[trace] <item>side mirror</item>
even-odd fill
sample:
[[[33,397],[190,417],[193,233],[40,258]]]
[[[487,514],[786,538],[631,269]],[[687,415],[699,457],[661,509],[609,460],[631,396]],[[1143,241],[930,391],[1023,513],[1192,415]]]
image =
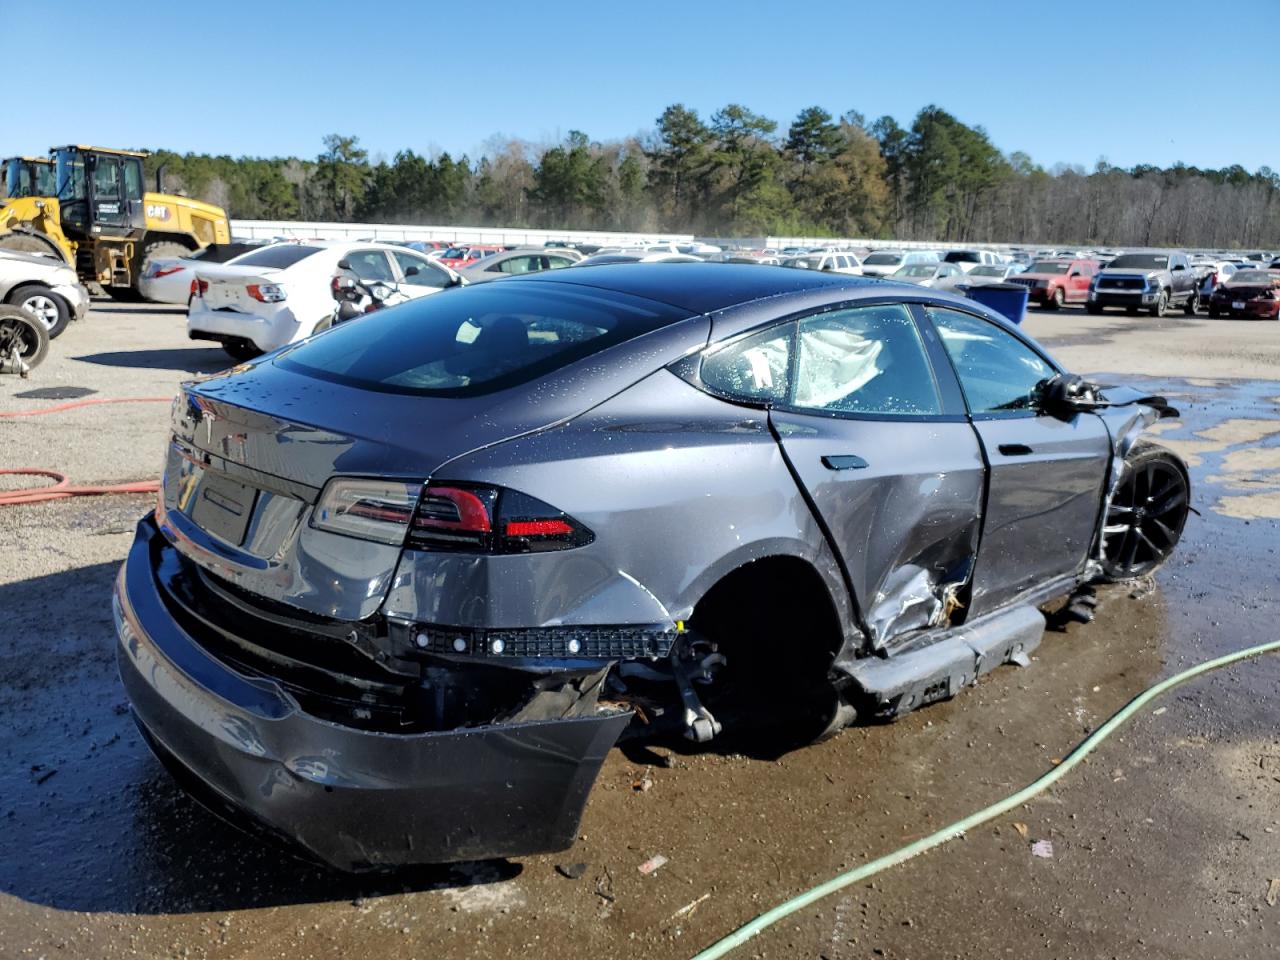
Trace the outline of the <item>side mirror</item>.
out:
[[[337,267],[344,270],[351,270],[352,268],[349,260],[344,258],[338,261]]]
[[[1067,374],[1058,374],[1038,384],[1039,408],[1042,412],[1059,419],[1070,420],[1076,413],[1091,411],[1106,406],[1106,402],[1102,397],[1099,386],[1077,375]]]
[[[418,275],[420,272],[420,268],[417,266],[411,266],[404,270],[406,278]]]

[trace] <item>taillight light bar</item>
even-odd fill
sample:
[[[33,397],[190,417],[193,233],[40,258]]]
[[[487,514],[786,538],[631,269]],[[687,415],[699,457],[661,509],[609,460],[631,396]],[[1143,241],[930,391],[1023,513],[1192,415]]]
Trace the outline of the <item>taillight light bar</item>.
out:
[[[527,553],[569,549],[592,543],[595,535],[572,517],[541,500],[513,490],[482,485],[441,483],[422,484],[357,478],[334,478],[327,484],[311,514],[311,527],[361,539],[431,551],[501,554]]]
[[[190,296],[203,296],[207,291],[209,286],[208,281],[198,278],[193,278],[190,288]]]

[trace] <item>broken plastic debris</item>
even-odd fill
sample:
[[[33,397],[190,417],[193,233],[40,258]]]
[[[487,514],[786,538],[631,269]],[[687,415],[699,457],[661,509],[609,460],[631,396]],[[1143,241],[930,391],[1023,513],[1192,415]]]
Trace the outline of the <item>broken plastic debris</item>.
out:
[[[1046,859],[1051,859],[1054,855],[1054,851],[1052,842],[1048,840],[1038,840],[1031,845],[1031,852],[1033,856]]]
[[[1020,822],[1013,822],[1012,826],[1023,839],[1028,839],[1029,835],[1029,828],[1027,824]]]
[[[1153,716],[1159,716],[1163,714],[1167,711],[1167,707],[1161,707],[1153,711]]]
[[[1268,905],[1274,907],[1280,900],[1280,878],[1271,879],[1265,899]]]
[[[669,918],[668,922],[691,915],[701,904],[710,898],[711,893],[705,893],[679,909]]]
[[[638,866],[638,871],[643,875],[649,875],[655,872],[669,861],[665,856],[659,854],[654,856]]]

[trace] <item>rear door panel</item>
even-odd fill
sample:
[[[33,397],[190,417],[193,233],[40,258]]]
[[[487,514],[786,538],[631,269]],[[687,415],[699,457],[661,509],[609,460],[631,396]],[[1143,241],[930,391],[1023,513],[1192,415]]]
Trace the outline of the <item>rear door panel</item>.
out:
[[[898,635],[935,623],[944,609],[947,591],[957,589],[969,579],[978,542],[985,467],[974,431],[967,422],[903,422],[839,419],[774,410],[769,417],[791,465],[843,559],[872,644],[881,648]],[[850,465],[839,457],[857,457],[865,466]]]

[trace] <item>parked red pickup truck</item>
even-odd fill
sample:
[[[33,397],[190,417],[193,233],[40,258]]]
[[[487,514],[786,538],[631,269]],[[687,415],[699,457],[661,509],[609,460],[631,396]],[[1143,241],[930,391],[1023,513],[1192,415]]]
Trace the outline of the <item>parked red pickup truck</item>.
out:
[[[1025,272],[1010,277],[1008,282],[1029,286],[1029,300],[1047,309],[1056,310],[1066,303],[1083,303],[1087,301],[1090,283],[1100,266],[1097,261],[1081,259],[1055,259],[1034,261]]]

